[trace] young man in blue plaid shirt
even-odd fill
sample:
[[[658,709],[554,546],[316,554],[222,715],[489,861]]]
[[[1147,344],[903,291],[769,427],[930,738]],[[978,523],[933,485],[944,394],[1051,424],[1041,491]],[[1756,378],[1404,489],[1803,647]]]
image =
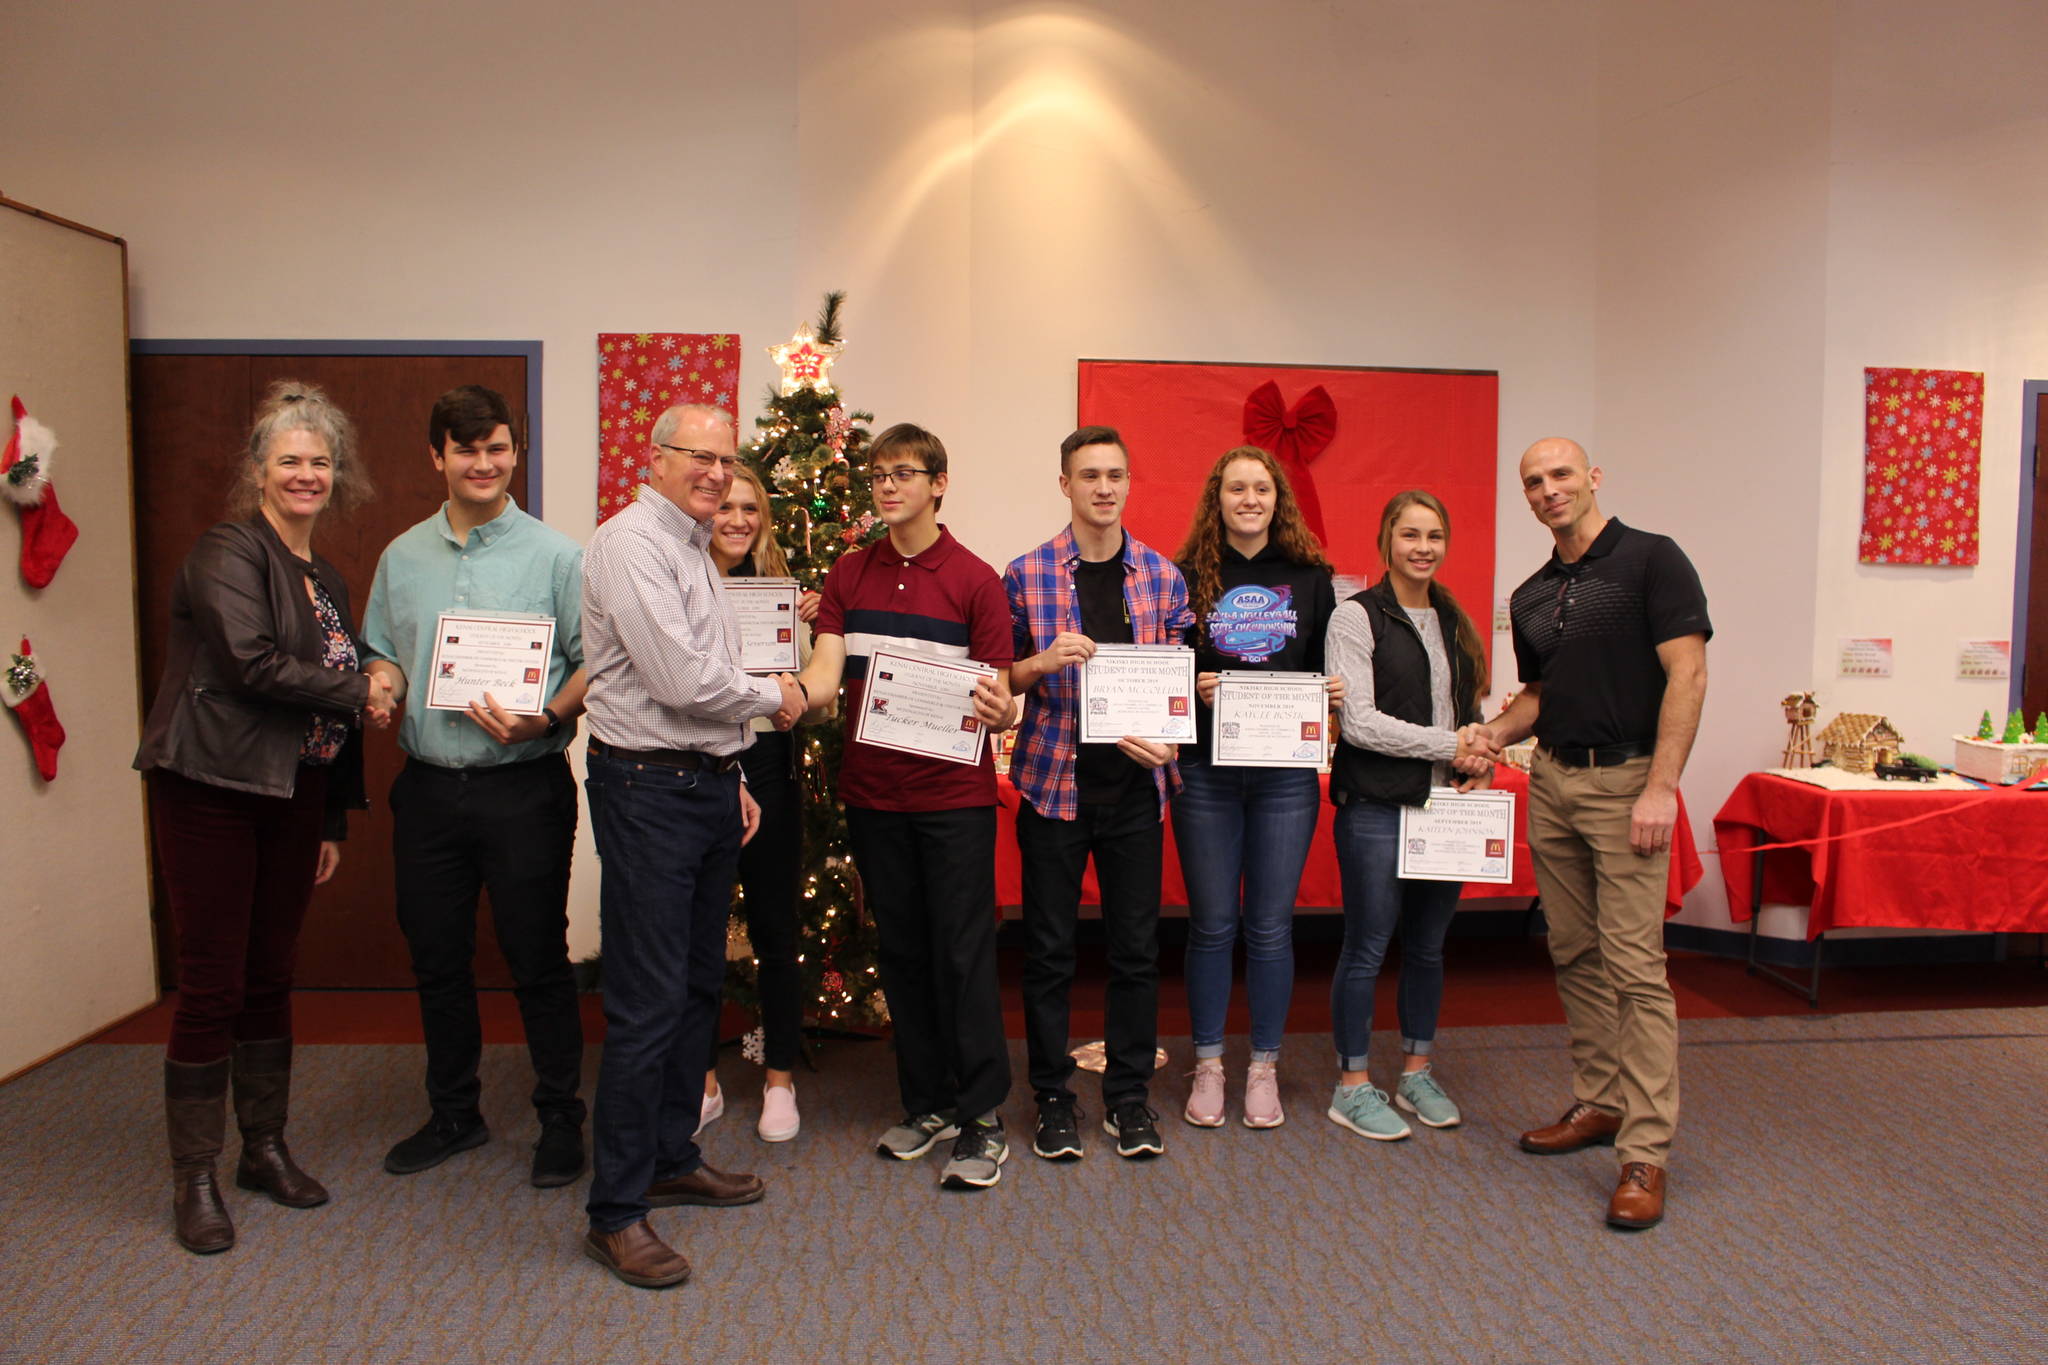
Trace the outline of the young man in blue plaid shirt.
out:
[[[1157,939],[1164,812],[1180,786],[1173,747],[1126,736],[1116,746],[1077,744],[1079,668],[1100,643],[1182,644],[1194,622],[1181,572],[1169,559],[1132,538],[1122,525],[1130,481],[1128,452],[1115,429],[1092,425],[1075,431],[1062,443],[1060,485],[1072,505],[1072,521],[1056,537],[1010,563],[1005,575],[1017,659],[1010,671],[1012,689],[1026,698],[1010,773],[1023,799],[1017,822],[1027,956],[1023,984],[1030,1078],[1039,1107],[1034,1152],[1052,1161],[1082,1157],[1068,1031],[1081,883],[1088,858],[1095,857],[1110,976],[1105,997],[1104,1128],[1125,1158],[1157,1157],[1165,1148],[1146,1096],[1157,1044]]]

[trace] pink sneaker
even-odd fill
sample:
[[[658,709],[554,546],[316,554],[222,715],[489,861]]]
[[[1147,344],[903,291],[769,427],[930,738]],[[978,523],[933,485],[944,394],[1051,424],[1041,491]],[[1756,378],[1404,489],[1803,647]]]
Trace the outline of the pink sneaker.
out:
[[[1278,1094],[1277,1077],[1277,1063],[1269,1061],[1252,1061],[1247,1072],[1243,1123],[1249,1128],[1262,1129],[1278,1127],[1284,1122],[1285,1114]]]
[[[700,1122],[695,1131],[700,1134],[704,1128],[724,1114],[725,1104],[722,1086],[719,1089],[703,1097],[700,1112]]]
[[[1191,1125],[1210,1128],[1221,1126],[1225,1122],[1224,1075],[1222,1060],[1218,1057],[1198,1059],[1193,1074],[1193,1088],[1184,1108],[1183,1118]]]
[[[771,1085],[764,1089],[762,1111],[757,1127],[757,1135],[766,1142],[783,1142],[793,1139],[800,1131],[800,1120],[792,1086]]]

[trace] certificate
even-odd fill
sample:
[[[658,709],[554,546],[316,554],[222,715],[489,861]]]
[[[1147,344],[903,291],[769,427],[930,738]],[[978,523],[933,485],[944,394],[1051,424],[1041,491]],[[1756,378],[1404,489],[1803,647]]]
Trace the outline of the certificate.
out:
[[[1101,644],[1081,667],[1079,743],[1116,743],[1127,736],[1162,743],[1177,743],[1194,738],[1195,652],[1188,647],[1168,645]]]
[[[721,580],[739,625],[742,669],[751,673],[790,672],[800,668],[797,633],[797,607],[802,589],[795,578],[727,578]]]
[[[972,693],[976,680],[995,677],[994,670],[969,660],[957,660],[878,647],[869,656],[864,691],[853,738],[854,742],[969,766],[980,764],[987,733],[973,708]]]
[[[516,715],[539,715],[543,710],[556,626],[552,616],[442,613],[438,619],[425,705],[430,709],[463,710],[489,693],[501,708]]]
[[[1423,807],[1402,807],[1397,875],[1403,879],[1495,883],[1511,883],[1514,841],[1514,795],[1510,792],[1485,790],[1460,794],[1449,788],[1436,787]]]
[[[1316,769],[1324,763],[1328,743],[1329,707],[1326,676],[1313,673],[1225,671],[1219,674],[1214,703],[1210,763],[1219,766],[1247,766]]]

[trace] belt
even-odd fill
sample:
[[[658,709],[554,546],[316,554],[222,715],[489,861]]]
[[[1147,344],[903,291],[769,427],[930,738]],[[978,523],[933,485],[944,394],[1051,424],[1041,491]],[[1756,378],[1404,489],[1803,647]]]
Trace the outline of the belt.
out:
[[[1650,756],[1654,751],[1654,741],[1634,741],[1598,747],[1541,745],[1542,751],[1554,761],[1569,767],[1579,768],[1615,766],[1640,757]]]
[[[739,766],[739,755],[719,756],[695,751],[670,749],[634,750],[620,748],[593,737],[588,742],[588,752],[619,761],[675,768],[688,771],[731,772]]]

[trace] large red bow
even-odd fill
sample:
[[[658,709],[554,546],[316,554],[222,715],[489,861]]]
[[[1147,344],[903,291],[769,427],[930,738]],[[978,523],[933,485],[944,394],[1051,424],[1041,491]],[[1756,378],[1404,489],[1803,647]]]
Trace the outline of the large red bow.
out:
[[[1252,391],[1245,402],[1243,429],[1245,440],[1272,453],[1287,475],[1306,524],[1319,540],[1328,543],[1310,463],[1330,445],[1337,432],[1336,404],[1321,384],[1304,394],[1291,412],[1285,407],[1277,383],[1269,380]]]

